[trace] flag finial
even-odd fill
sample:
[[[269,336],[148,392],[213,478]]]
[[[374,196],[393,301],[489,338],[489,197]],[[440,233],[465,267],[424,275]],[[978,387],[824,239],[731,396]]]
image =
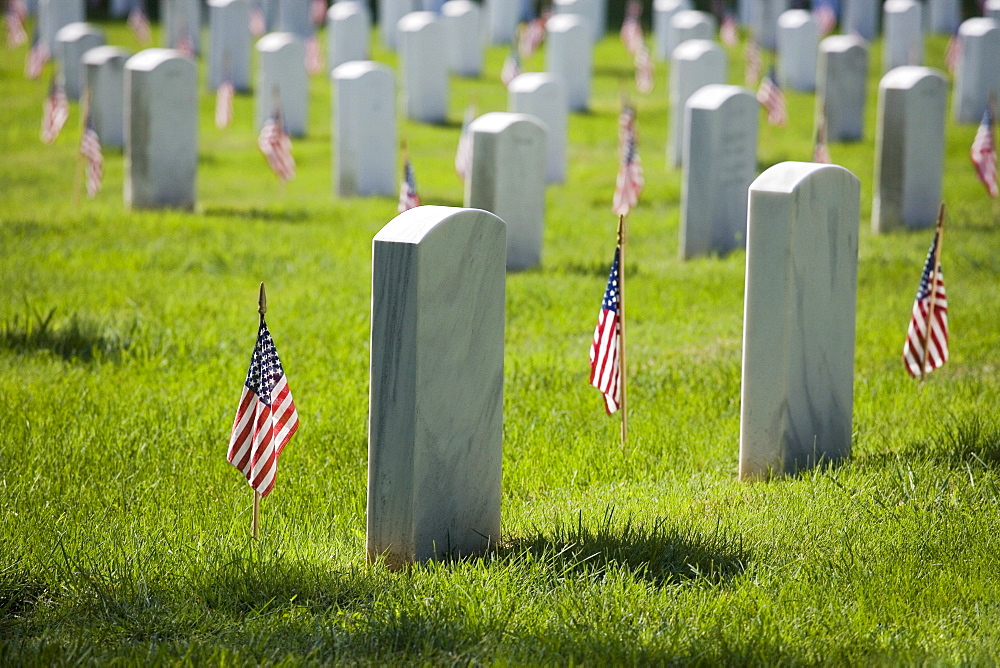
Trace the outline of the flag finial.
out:
[[[259,314],[263,317],[266,312],[266,296],[264,282],[260,282],[259,302],[259,306],[258,310]]]

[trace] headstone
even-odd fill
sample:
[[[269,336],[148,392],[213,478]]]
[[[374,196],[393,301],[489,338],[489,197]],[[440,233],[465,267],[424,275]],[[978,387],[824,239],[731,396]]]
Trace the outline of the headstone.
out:
[[[61,28],[72,23],[80,23],[85,21],[85,5],[84,0],[38,0],[37,13],[37,21],[40,42],[46,46],[50,54],[54,54],[56,50],[56,35]]]
[[[996,21],[1000,22],[1000,0],[986,0],[984,6],[984,15],[986,18],[990,18]]]
[[[820,42],[817,72],[816,123],[824,122],[827,141],[857,141],[863,138],[864,114],[867,92],[868,52],[867,42],[854,35],[833,35]]]
[[[201,26],[201,11],[200,0],[161,0],[161,16],[163,20],[164,47],[176,49],[188,46],[194,54],[201,54],[200,30]]]
[[[872,212],[872,231],[876,234],[890,231],[899,227],[916,228],[933,227],[941,200],[947,82],[942,72],[925,67],[908,66],[893,69],[882,78],[879,89],[875,151],[874,196]]]
[[[479,5],[469,0],[450,0],[442,5],[442,19],[448,39],[449,55],[449,67],[452,72],[464,77],[478,77],[483,71],[483,50],[480,32],[480,14]]]
[[[589,107],[592,82],[593,60],[593,45],[588,31],[581,18],[575,15],[566,14],[552,16],[547,22],[546,51],[546,70],[560,79],[565,84],[568,106],[571,111],[586,111]]]
[[[126,50],[112,46],[99,46],[86,52],[82,58],[85,85],[91,91],[89,104],[91,117],[102,146],[121,148],[124,144],[124,66],[131,54]]]
[[[465,206],[491,211],[507,223],[507,269],[515,271],[526,269],[539,265],[541,261],[545,203],[546,131],[536,119],[528,115],[492,111],[479,117],[468,126],[472,141],[471,167],[465,186]]]
[[[124,202],[129,209],[151,209],[168,208],[193,209],[195,202],[195,188],[197,168],[198,102],[197,69],[193,61],[174,50],[153,48],[142,51],[128,59],[125,64],[125,169]]]
[[[395,195],[397,187],[397,140],[394,73],[389,67],[372,61],[354,61],[339,65],[331,73],[334,88],[333,111],[333,185],[335,193],[340,196]]]
[[[777,25],[779,17],[789,8],[790,0],[757,0],[755,10],[752,16],[751,29],[759,46],[769,50],[775,50],[777,46]]]
[[[487,15],[487,22],[486,26],[489,42],[493,44],[510,44],[515,40],[517,27],[520,21],[522,5],[521,0],[490,0],[484,4]]]
[[[111,16],[118,18],[126,16],[132,9],[136,1],[137,0],[112,0],[109,11]]]
[[[210,33],[209,62],[207,82],[208,88],[214,91],[227,80],[232,83],[236,90],[247,91],[251,89],[250,72],[251,50],[251,36],[249,26],[250,6],[247,0],[208,0]]]
[[[843,0],[841,11],[841,22],[840,29],[843,34],[856,34],[870,42],[876,37],[878,29],[877,24],[880,4],[880,0]]]
[[[408,14],[417,10],[417,0],[382,0],[379,4],[379,32],[382,44],[386,49],[392,51],[396,50],[398,36],[397,31],[398,21]]]
[[[848,457],[851,451],[860,181],[841,166],[786,161],[769,168],[750,185],[743,332],[739,479],[765,478]]]
[[[747,203],[747,190],[756,176],[759,106],[754,93],[742,87],[718,84],[701,87],[686,102],[681,201],[680,249],[682,259],[714,253],[724,254],[745,247]]]
[[[694,9],[690,0],[653,0],[653,18],[654,48],[656,56],[662,60],[668,60],[674,48],[679,44],[673,43],[670,31],[670,26],[672,19],[678,12]]]
[[[508,87],[509,112],[526,114],[539,120],[545,128],[547,141],[546,180],[550,183],[561,183],[565,181],[566,167],[568,120],[568,112],[565,89],[557,77],[548,73],[535,72],[522,74],[514,78]]]
[[[377,233],[373,240],[367,518],[367,549],[369,560],[383,557],[390,568],[399,569],[415,561],[478,554],[496,545],[500,538],[505,300],[505,222],[485,211],[423,205],[400,214]]]
[[[955,76],[952,114],[955,121],[959,123],[978,123],[987,107],[991,92],[1000,96],[1000,24],[991,19],[979,17],[965,20],[959,28],[960,51]]]
[[[810,12],[805,10],[797,9],[784,11],[778,19],[777,34],[779,65],[779,79],[782,87],[797,91],[810,92],[815,89],[816,81],[818,38],[818,28]]]
[[[953,35],[959,26],[961,19],[961,8],[959,0],[928,0],[927,5],[929,16],[928,27],[931,32],[941,34]],[[985,0],[987,9],[990,2],[995,0]],[[984,15],[988,16],[988,12],[984,11]]]
[[[692,10],[678,11],[672,18],[668,31],[668,44],[673,46],[667,57],[672,55],[674,49],[689,40],[715,40],[717,28],[717,21],[714,16],[706,12]]]
[[[298,36],[291,33],[271,33],[258,40],[256,47],[258,54],[258,72],[255,90],[255,127],[258,131],[274,112],[276,104],[280,104],[281,113],[288,132],[293,137],[305,136],[308,125],[308,77],[305,66],[305,50],[303,42]]]
[[[421,0],[419,11],[427,11],[440,14],[444,3],[443,0]]]
[[[399,23],[398,48],[402,85],[404,114],[409,119],[429,123],[441,123],[446,120],[448,103],[448,56],[445,27],[435,14],[428,12],[413,12],[402,18]]]
[[[670,103],[669,135],[667,151],[668,165],[678,167],[682,165],[684,140],[684,108],[688,98],[704,85],[726,83],[726,54],[722,47],[715,42],[706,40],[689,40],[679,45],[674,51],[671,60],[669,103]]]
[[[314,34],[310,13],[310,3],[303,0],[278,0],[278,31],[292,33],[304,40],[310,37]]]
[[[887,0],[883,6],[883,73],[896,67],[921,64],[923,59],[922,9],[920,3],[913,0]]]
[[[564,14],[573,14],[582,17],[591,37],[592,41],[596,43],[603,36],[604,28],[604,4],[602,0],[553,0],[552,8],[555,15]]]
[[[73,100],[79,99],[83,92],[83,76],[82,55],[91,49],[106,44],[105,37],[95,26],[85,23],[71,23],[60,28],[56,35],[56,49],[54,53],[64,79],[64,85],[67,98]]]
[[[342,0],[333,4],[327,12],[328,65],[333,69],[344,63],[359,60],[367,60],[370,54],[369,40],[371,31],[371,21],[369,12],[363,3],[350,0]]]

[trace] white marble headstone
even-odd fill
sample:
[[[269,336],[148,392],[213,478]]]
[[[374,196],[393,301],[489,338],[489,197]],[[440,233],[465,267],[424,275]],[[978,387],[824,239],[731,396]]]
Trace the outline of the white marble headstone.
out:
[[[304,40],[312,36],[314,31],[311,21],[311,3],[304,0],[278,0],[279,4],[278,11],[278,31],[292,33]]]
[[[529,115],[501,112],[491,112],[476,118],[469,126],[472,143],[471,167],[465,185],[465,206],[491,211],[507,223],[507,269],[514,271],[531,268],[541,263],[545,206],[546,130],[537,119]]]
[[[865,41],[854,35],[833,35],[820,42],[817,72],[816,123],[825,122],[827,141],[857,141],[863,138],[864,114],[867,93],[868,47]]]
[[[409,119],[427,123],[443,123],[447,117],[449,84],[448,73],[449,60],[447,38],[444,23],[433,12],[413,12],[402,18],[398,25],[398,43],[404,115]]]
[[[82,60],[83,54],[93,48],[106,44],[105,35],[96,26],[86,23],[72,23],[64,26],[56,33],[56,48],[54,54],[64,78],[65,91],[68,99],[77,100],[82,96],[84,82]]]
[[[928,0],[926,10],[929,14],[928,27],[930,32],[941,34],[953,35],[960,23],[961,17],[961,3],[957,0]],[[988,8],[990,0],[986,0],[986,5]],[[988,15],[984,9],[984,15]]]
[[[691,0],[654,0],[653,9],[654,53],[660,60],[667,60],[677,44],[672,41],[670,26],[673,16],[679,12],[694,9]]]
[[[120,148],[124,145],[124,67],[131,54],[122,48],[111,46],[100,46],[86,52],[82,59],[85,84],[91,92],[90,101],[90,111],[93,123],[103,148],[115,147]]]
[[[258,56],[257,84],[255,88],[255,127],[258,131],[275,110],[275,105],[279,104],[287,131],[293,137],[305,136],[308,126],[308,77],[305,65],[305,49],[303,41],[293,33],[271,33],[259,39],[256,45]]]
[[[778,76],[782,87],[797,91],[810,92],[815,89],[816,81],[818,38],[818,28],[809,11],[798,9],[784,11],[778,19],[777,31],[778,59]]]
[[[887,232],[902,226],[909,228],[928,228],[934,226],[941,200],[944,146],[947,82],[942,72],[925,67],[907,66],[893,69],[883,77],[879,86],[876,138],[872,217],[872,230],[875,234]]]
[[[756,5],[752,13],[751,30],[759,46],[766,49],[773,50],[777,48],[777,25],[779,17],[790,7],[790,0],[757,0]]]
[[[593,46],[588,29],[577,15],[564,14],[553,16],[548,20],[546,42],[546,70],[560,79],[566,87],[567,101],[570,111],[586,111],[589,107],[592,82],[593,62]]]
[[[754,93],[742,87],[720,84],[703,86],[687,100],[683,152],[684,167],[681,196],[680,253],[682,259],[715,253],[723,254],[745,246],[747,212],[747,190],[757,174],[757,146],[759,106]]]
[[[739,479],[767,478],[851,455],[860,181],[842,166],[787,162],[770,167],[750,185],[744,310]]]
[[[688,40],[678,46],[672,54],[671,63],[669,100],[670,104],[669,130],[667,150],[667,161],[669,166],[678,167],[682,165],[684,140],[684,108],[688,98],[704,85],[726,83],[726,53],[717,42],[705,40]]]
[[[61,28],[72,23],[80,23],[85,21],[85,0],[39,0],[37,8],[37,24],[39,31],[39,41],[47,47],[50,54],[54,54],[56,49],[56,35]]]
[[[674,14],[669,25],[667,43],[673,46],[668,55],[672,56],[674,49],[689,40],[715,40],[718,22],[714,16],[706,12],[694,10],[684,10]]]
[[[419,3],[415,0],[382,0],[379,4],[379,33],[382,44],[386,49],[392,51],[396,50],[398,37],[397,28],[399,20],[408,14],[417,10]]]
[[[395,195],[397,188],[397,134],[395,108],[395,87],[393,70],[386,66],[372,61],[353,61],[336,66],[331,75],[334,89],[333,110],[333,185],[335,193],[340,196]]]
[[[196,55],[201,53],[201,41],[200,37],[201,21],[201,7],[200,0],[161,0],[160,10],[163,23],[163,45],[167,48],[178,48],[186,39]]]
[[[887,0],[883,6],[883,73],[896,67],[922,64],[923,58],[922,4],[914,0]]]
[[[231,82],[237,91],[250,91],[251,34],[249,28],[250,5],[248,0],[209,0],[209,26],[210,36],[207,84],[209,90],[215,90],[226,81]]]
[[[442,19],[448,39],[449,67],[452,72],[465,77],[478,77],[483,71],[483,45],[480,33],[481,19],[479,5],[469,0],[450,0],[442,5]]]
[[[369,11],[364,3],[352,0],[341,0],[330,7],[327,14],[328,65],[332,69],[344,63],[359,60],[368,60],[370,53],[371,20]]]
[[[483,5],[486,13],[486,29],[489,42],[493,44],[509,44],[515,41],[517,28],[521,16],[522,4],[521,0],[490,0]]]
[[[552,7],[554,14],[574,14],[582,17],[591,37],[592,41],[596,43],[603,35],[605,27],[605,6],[603,0],[553,0]]]
[[[986,0],[984,4],[984,17],[992,19],[996,21],[1000,21],[1000,0]]]
[[[567,148],[568,112],[565,89],[560,80],[552,74],[541,72],[519,74],[508,86],[508,108],[510,112],[526,114],[534,117],[540,121],[546,129],[547,147],[546,178],[549,183],[561,183],[565,181]]]
[[[878,30],[877,24],[881,2],[877,0],[842,0],[840,29],[843,34],[856,34],[870,42],[876,37]]]
[[[382,557],[390,568],[399,569],[413,562],[482,553],[500,540],[505,302],[505,223],[487,211],[423,205],[400,214],[377,233],[373,240],[367,518],[367,552],[370,560]]]
[[[979,123],[984,112],[987,108],[991,92],[1000,96],[1000,24],[991,19],[979,17],[969,19],[963,22],[959,29],[960,50],[955,75],[952,115],[954,120],[959,123]]]
[[[175,50],[155,48],[142,51],[128,59],[125,64],[125,168],[124,201],[129,209],[152,209],[167,208],[190,209],[194,208],[197,167],[198,127],[198,93],[197,70],[195,63]]]

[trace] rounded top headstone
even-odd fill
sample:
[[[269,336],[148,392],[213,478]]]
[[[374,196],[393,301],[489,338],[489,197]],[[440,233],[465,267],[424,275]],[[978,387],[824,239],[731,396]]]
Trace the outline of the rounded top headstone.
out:
[[[815,178],[829,178],[835,174],[853,181],[860,188],[860,181],[853,173],[839,165],[788,161],[774,165],[766,170],[755,179],[750,186],[749,190],[780,193],[792,193],[809,181]]]
[[[441,12],[443,16],[452,17],[459,17],[477,11],[477,5],[469,0],[449,0],[441,6]]]
[[[885,0],[883,7],[883,11],[887,13],[904,13],[916,7],[918,3],[917,3],[912,0]]]
[[[959,36],[977,37],[981,36],[993,31],[1000,29],[1000,25],[993,18],[979,17],[973,17],[962,22],[959,28]]]
[[[296,34],[288,32],[274,32],[261,37],[256,44],[257,51],[278,51],[288,46],[301,43],[300,39]]]
[[[948,86],[944,73],[932,68],[921,66],[903,66],[892,69],[881,78],[879,89],[909,89],[926,80],[938,81],[943,86]]]
[[[809,24],[814,23],[811,13],[803,9],[790,9],[781,13],[778,19],[778,26],[787,29],[793,29],[800,28]]]
[[[671,58],[675,60],[697,60],[707,53],[716,52],[721,52],[722,48],[715,42],[711,40],[697,39],[684,41],[673,50]]]
[[[579,28],[585,28],[583,19],[580,15],[568,14],[557,14],[548,19],[546,26],[547,32],[567,32]]]
[[[425,11],[409,12],[399,20],[397,24],[397,30],[403,32],[417,32],[438,21],[438,15],[433,12]]]
[[[183,53],[175,49],[159,48],[150,48],[139,52],[127,60],[125,64],[125,69],[129,70],[150,72],[156,69],[164,63],[179,62],[189,63],[193,68],[194,62],[191,58],[185,57]]]
[[[67,23],[56,32],[55,38],[57,42],[70,42],[75,41],[86,35],[97,35],[103,37],[103,33],[98,30],[96,26],[83,22]]]
[[[537,128],[540,133],[544,134],[545,130],[543,126],[536,117],[526,114],[510,112],[490,112],[480,116],[472,121],[469,127],[469,132],[500,133],[515,125],[526,124]]]
[[[855,34],[849,35],[832,35],[825,38],[821,41],[819,47],[821,51],[828,52],[845,52],[849,50],[859,48],[867,52],[868,48],[868,44],[866,40]]]
[[[719,109],[728,101],[735,97],[746,96],[756,105],[756,95],[748,89],[740,86],[721,84],[710,84],[702,87],[689,97],[686,103],[687,107],[702,109]]]
[[[373,72],[383,72],[391,74],[391,69],[387,66],[377,62],[368,60],[363,60],[359,61],[351,61],[343,63],[332,70],[331,74],[331,78],[336,80],[349,79],[357,79]]]
[[[329,9],[327,13],[327,19],[330,21],[337,21],[344,20],[352,16],[360,14],[365,15],[366,13],[365,8],[361,3],[350,0],[343,0],[333,4]]]
[[[712,17],[705,12],[694,10],[683,10],[675,13],[671,20],[671,26],[677,29],[691,29],[707,23],[712,24]]]
[[[508,86],[508,92],[513,93],[518,93],[533,92],[546,85],[562,85],[559,81],[559,77],[547,72],[531,72],[520,74],[513,79]]]
[[[125,49],[115,46],[104,45],[92,48],[86,51],[81,58],[82,63],[88,65],[100,65],[117,58],[122,58],[126,59],[130,57],[131,53]]]
[[[237,3],[242,2],[242,0],[208,0],[207,4],[211,7],[215,7],[224,8]]]
[[[408,210],[399,214],[374,235],[373,241],[415,244],[419,244],[438,227],[457,217],[463,218],[480,225],[488,225],[495,229],[505,231],[506,225],[500,218],[489,212],[479,209],[453,207],[430,205],[423,205]],[[469,213],[478,214],[470,218]]]
[[[661,12],[665,12],[681,10],[690,10],[692,7],[690,0],[653,0],[654,11]]]

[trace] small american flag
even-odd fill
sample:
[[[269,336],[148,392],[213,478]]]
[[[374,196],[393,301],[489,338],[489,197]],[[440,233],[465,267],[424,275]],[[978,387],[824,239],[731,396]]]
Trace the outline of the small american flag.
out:
[[[233,427],[227,456],[227,460],[242,472],[253,489],[265,497],[272,491],[275,483],[278,457],[299,426],[296,408],[274,344],[263,317],[261,317],[258,334]]]
[[[759,47],[753,38],[746,45],[744,51],[745,65],[745,82],[747,87],[756,87],[761,77],[762,65],[762,60]]]
[[[185,57],[193,57],[195,53],[194,43],[189,33],[184,29],[175,42],[174,47],[176,50],[181,52]]]
[[[544,41],[546,33],[546,25],[548,14],[544,14],[541,16],[533,19],[524,25],[519,34],[518,48],[521,58],[528,58],[539,48]]]
[[[476,108],[474,104],[469,104],[466,109],[464,117],[455,157],[455,168],[456,172],[462,181],[465,181],[471,168],[472,152],[472,138],[469,130],[469,126],[476,116]]]
[[[620,402],[620,375],[619,350],[620,330],[619,307],[619,264],[620,248],[616,247],[614,259],[602,302],[600,314],[589,353],[590,363],[590,384],[602,392],[607,413],[612,414],[618,410]]]
[[[817,26],[818,34],[820,38],[827,36],[834,30],[837,22],[837,15],[831,4],[825,2],[814,7],[812,12],[814,20]]]
[[[826,139],[825,123],[821,122],[817,129],[814,143],[813,162],[818,163],[831,164],[832,160],[829,151]]]
[[[984,113],[971,147],[970,154],[971,160],[976,169],[977,175],[986,188],[990,196],[995,198],[999,195],[997,180],[997,157],[994,139],[992,116],[989,107]]]
[[[912,310],[903,351],[903,361],[908,372],[915,377],[920,377],[943,365],[948,360],[948,305],[942,271],[939,263],[935,266],[938,245],[940,238],[940,228],[937,229],[929,250]],[[933,299],[933,319],[930,315],[930,307]],[[930,335],[928,336],[928,324],[931,320]],[[927,340],[927,350],[925,354],[924,344]],[[920,373],[923,365],[924,374]],[[926,356],[926,364],[922,363]]]
[[[502,82],[505,86],[509,86],[512,80],[522,73],[520,60],[516,49],[512,48],[509,52],[503,64],[500,77]]]
[[[79,148],[80,154],[85,158],[86,188],[89,199],[95,197],[101,189],[103,177],[103,169],[104,161],[100,141],[93,120],[92,115],[88,113]]]
[[[327,10],[326,0],[312,0],[311,7],[311,17],[313,25],[318,27],[323,25],[325,21]]]
[[[720,37],[722,42],[729,47],[735,47],[738,43],[738,30],[736,18],[733,14],[727,12],[723,17],[720,29]]]
[[[273,172],[281,181],[286,182],[295,178],[295,162],[291,152],[291,140],[285,128],[280,110],[276,110],[264,123],[258,137],[258,145]]]
[[[767,120],[770,125],[785,126],[788,120],[784,96],[775,78],[774,68],[772,67],[767,76],[762,80],[757,93],[758,102],[767,110]]]
[[[50,55],[49,50],[42,41],[36,29],[31,48],[26,58],[25,73],[26,77],[33,80],[38,78],[41,74],[45,64],[48,62]]]
[[[235,93],[234,84],[229,80],[225,80],[217,89],[215,113],[215,123],[218,128],[223,129],[227,128],[231,123],[233,116],[233,102]]]
[[[255,38],[261,37],[266,31],[266,20],[264,12],[261,6],[258,4],[250,9],[249,16],[249,22],[248,26],[251,33]]]
[[[150,42],[151,38],[151,28],[149,20],[147,16],[141,7],[137,5],[130,12],[127,19],[127,23],[137,39],[142,44],[146,44]]]
[[[305,66],[310,75],[316,75],[322,73],[324,69],[324,58],[317,38],[314,34],[305,41]]]
[[[956,31],[950,38],[946,46],[945,61],[949,72],[953,74],[956,72],[961,57],[962,45],[960,37]]]
[[[415,207],[420,206],[420,199],[416,187],[414,170],[410,161],[408,158],[404,158],[403,173],[403,178],[400,189],[398,208],[398,212],[401,213]]]
[[[634,61],[636,70],[635,74],[637,90],[641,93],[646,94],[652,92],[654,85],[654,73],[653,62],[647,47],[644,45],[635,52]]]
[[[57,77],[53,77],[50,84],[49,93],[43,105],[43,116],[41,130],[41,138],[44,143],[51,144],[56,140],[69,117],[69,106],[64,87]]]
[[[7,47],[13,49],[21,46],[28,41],[28,35],[24,25],[24,21],[26,13],[26,8],[22,0],[12,0],[9,5],[5,17],[7,36]]]
[[[613,212],[617,215],[622,216],[627,215],[637,203],[644,185],[644,181],[641,163],[637,150],[636,113],[633,106],[625,104],[619,116],[619,145],[620,163],[613,200]]]
[[[640,0],[628,0],[625,16],[620,31],[620,38],[628,53],[634,55],[639,49],[643,47],[643,33],[640,20],[643,9],[642,4]]]

